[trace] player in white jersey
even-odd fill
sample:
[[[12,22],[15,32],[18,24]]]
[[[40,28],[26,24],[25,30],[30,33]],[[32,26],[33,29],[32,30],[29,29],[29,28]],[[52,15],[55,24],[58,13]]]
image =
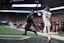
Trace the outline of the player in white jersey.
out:
[[[38,11],[38,15],[41,16],[42,13],[42,16],[44,24],[44,28],[43,32],[50,33],[50,29],[51,25],[50,21],[51,13],[49,10],[49,7],[46,6],[43,10]],[[48,42],[50,42],[51,38],[51,34],[48,34]]]

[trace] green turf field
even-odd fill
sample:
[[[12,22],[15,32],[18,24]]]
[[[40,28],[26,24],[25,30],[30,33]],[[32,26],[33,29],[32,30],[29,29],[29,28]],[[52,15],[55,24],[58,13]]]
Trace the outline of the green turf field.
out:
[[[22,33],[23,35],[24,31],[13,29],[3,26],[0,26],[0,35],[15,35],[20,36],[18,35],[23,36]],[[33,33],[30,33],[28,31],[26,36],[37,36]],[[38,36],[42,37],[39,35],[38,35]]]
[[[24,36],[25,35],[21,35],[25,32],[24,31],[15,29],[12,29],[4,26],[0,26],[0,35],[11,35],[20,36]],[[26,36],[37,36],[33,33],[27,32],[27,35]],[[59,35],[64,36],[64,32],[63,32]],[[40,35],[38,35],[38,37],[43,37]]]

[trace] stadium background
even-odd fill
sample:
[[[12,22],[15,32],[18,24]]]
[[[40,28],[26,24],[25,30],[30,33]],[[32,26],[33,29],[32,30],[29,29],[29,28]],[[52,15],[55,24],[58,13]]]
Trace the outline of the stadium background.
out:
[[[29,7],[12,7],[13,4],[36,4],[36,3],[34,3],[35,0],[29,0],[29,1],[25,0],[24,1],[23,0],[21,1],[21,0],[0,0],[0,23],[1,21],[7,21],[7,22],[11,22],[11,20],[14,25],[17,25],[17,22],[19,24],[25,23],[26,20],[25,19],[26,19],[26,17],[29,13],[22,13],[20,12],[21,13],[13,12],[11,11],[11,12],[8,12],[9,10],[17,10],[18,11],[20,10],[20,11],[29,11],[33,9],[33,7],[31,7],[29,8]],[[46,4],[50,6],[50,8],[61,7],[61,6],[64,6],[64,0],[52,0],[52,1],[51,0],[39,0],[39,4],[45,5]],[[54,18],[54,23],[58,22],[58,21],[61,21],[62,22],[62,24],[64,26],[64,8],[63,9],[59,9],[59,10],[53,10],[53,11],[51,11],[52,12],[52,16],[50,20],[52,21],[52,18]],[[26,43],[28,43],[31,42],[31,40],[33,41],[33,43],[36,42],[39,43],[41,42],[44,43],[44,40],[46,41],[47,40],[47,38],[43,37],[43,39],[40,38],[33,38],[31,39],[32,40],[28,39],[28,40],[23,40],[23,41],[14,41],[12,40],[12,41],[9,40],[0,40],[0,42],[5,43],[3,41],[5,41],[6,43],[10,43],[13,42],[13,43],[15,42],[16,43],[17,42],[18,43],[19,42],[19,43],[22,42],[22,43],[25,43],[24,41],[26,41]],[[35,21],[35,25],[37,25],[38,23],[42,23],[43,24],[43,22],[41,18],[42,18],[37,16],[37,14],[36,13],[34,14],[34,21]],[[53,43],[60,43],[64,41],[59,41],[59,40],[54,39],[51,42],[53,42]],[[1,34],[3,34],[6,33],[7,30],[5,28],[4,33],[3,33],[3,31],[0,31]],[[18,33],[21,35],[23,34],[21,32],[18,32],[18,33],[16,32],[16,33],[14,33],[15,35],[18,35]],[[11,33],[7,33],[8,35],[11,34]],[[63,35],[64,36],[63,34],[64,34],[64,33],[61,33],[62,34],[61,36]],[[64,31],[64,27],[62,27]],[[15,32],[11,30],[10,32],[12,31],[12,32]],[[41,7],[37,8],[40,9]],[[5,10],[7,10],[7,12]],[[36,41],[34,41],[35,39]],[[45,42],[45,43],[47,43],[47,42]],[[42,22],[41,21],[42,21]],[[41,27],[42,28],[42,27]],[[6,31],[5,30],[6,30]],[[8,31],[9,32],[9,31]],[[13,34],[13,33],[12,33]],[[17,34],[16,33],[17,33]],[[31,34],[30,34],[31,35]],[[37,39],[37,40],[36,40]],[[30,40],[30,41],[29,40]],[[42,41],[43,40],[43,41]]]

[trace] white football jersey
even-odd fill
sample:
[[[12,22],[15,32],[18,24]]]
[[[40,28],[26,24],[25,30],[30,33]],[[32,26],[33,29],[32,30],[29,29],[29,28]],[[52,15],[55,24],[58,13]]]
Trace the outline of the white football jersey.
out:
[[[37,13],[40,15],[42,14],[42,17],[45,24],[48,25],[49,22],[50,24],[50,20],[49,20],[51,16],[51,12],[45,11],[46,10],[41,10]],[[42,13],[39,13],[40,12]]]
[[[42,10],[42,14],[44,15],[42,15],[43,19],[45,19],[47,21],[50,19],[51,15],[51,13],[47,11]]]

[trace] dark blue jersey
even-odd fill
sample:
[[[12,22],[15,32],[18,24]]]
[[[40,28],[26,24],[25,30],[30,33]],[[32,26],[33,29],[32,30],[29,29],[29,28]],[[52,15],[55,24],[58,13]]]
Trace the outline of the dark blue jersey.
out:
[[[29,14],[27,17],[26,21],[28,22],[26,23],[33,23],[33,20],[32,15]]]

